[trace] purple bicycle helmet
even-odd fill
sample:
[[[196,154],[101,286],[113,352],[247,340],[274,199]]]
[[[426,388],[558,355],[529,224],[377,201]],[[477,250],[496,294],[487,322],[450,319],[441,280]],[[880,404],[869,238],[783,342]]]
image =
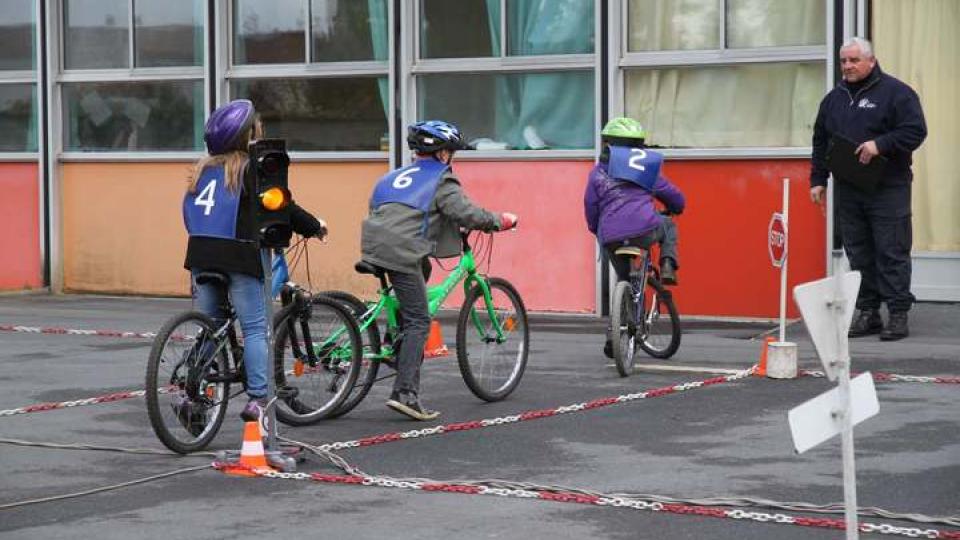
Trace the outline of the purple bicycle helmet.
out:
[[[431,154],[443,149],[447,149],[453,151],[471,149],[475,149],[466,142],[458,127],[445,121],[434,120],[415,122],[409,126],[407,140],[409,148],[421,154]]]
[[[252,102],[246,99],[236,99],[216,109],[207,120],[205,127],[204,138],[209,154],[214,155],[222,154],[234,150],[245,150],[245,148],[236,148],[243,135],[248,131],[253,124],[256,112]]]

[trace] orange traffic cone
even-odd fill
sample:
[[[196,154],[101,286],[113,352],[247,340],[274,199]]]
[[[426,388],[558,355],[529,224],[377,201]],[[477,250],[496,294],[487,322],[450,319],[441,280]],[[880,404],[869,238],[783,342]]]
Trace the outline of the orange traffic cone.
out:
[[[754,375],[760,377],[766,377],[767,362],[769,343],[777,341],[773,336],[767,336],[764,340],[759,361],[755,370]]]
[[[424,350],[424,357],[427,358],[446,356],[450,354],[448,349],[443,340],[441,329],[439,322],[435,320],[431,321],[430,329]]]
[[[253,421],[247,421],[244,426],[244,435],[241,449],[239,462],[225,467],[224,472],[228,474],[248,477],[257,475],[254,471],[272,470],[267,462],[262,440],[259,422]]]

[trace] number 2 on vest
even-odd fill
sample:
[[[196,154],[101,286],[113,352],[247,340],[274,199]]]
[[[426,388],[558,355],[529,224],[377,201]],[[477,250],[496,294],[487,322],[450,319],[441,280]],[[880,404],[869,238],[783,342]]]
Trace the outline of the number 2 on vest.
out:
[[[645,171],[645,166],[639,163],[647,157],[647,153],[643,149],[637,148],[632,148],[631,151],[632,154],[628,162],[628,166],[641,171]]]

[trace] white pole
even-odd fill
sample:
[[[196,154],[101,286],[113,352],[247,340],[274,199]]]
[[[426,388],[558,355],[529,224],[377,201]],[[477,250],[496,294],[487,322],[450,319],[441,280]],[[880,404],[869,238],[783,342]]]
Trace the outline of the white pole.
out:
[[[854,299],[845,298],[843,294],[843,274],[836,260],[833,267],[837,268],[833,277],[835,285],[834,322],[836,330],[838,365],[838,387],[841,403],[840,403],[842,454],[846,532],[846,540],[855,540],[859,538],[858,527],[855,460],[852,415],[852,400],[850,390],[850,364],[848,336],[843,332],[843,326],[840,322],[840,317],[847,302],[853,302]],[[834,256],[839,259],[839,252]]]
[[[782,343],[786,341],[785,332],[786,308],[787,280],[787,270],[789,254],[789,178],[783,178],[783,195],[782,212],[784,228],[784,258],[780,270],[780,317],[779,340]]]

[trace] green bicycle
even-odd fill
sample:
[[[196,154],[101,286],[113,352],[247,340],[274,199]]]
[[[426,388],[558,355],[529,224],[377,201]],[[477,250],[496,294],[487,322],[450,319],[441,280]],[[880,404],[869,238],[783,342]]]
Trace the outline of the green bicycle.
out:
[[[463,254],[459,262],[442,282],[427,289],[429,312],[433,317],[458,283],[463,282],[465,297],[458,316],[456,338],[457,361],[465,384],[478,398],[492,402],[504,399],[516,389],[525,370],[529,352],[529,330],[525,306],[515,287],[502,278],[484,276],[479,272],[474,251],[469,241],[469,232],[461,232]],[[367,303],[344,291],[328,291],[317,294],[337,301],[355,316],[362,336],[363,358],[360,373],[348,396],[328,417],[342,416],[354,408],[363,400],[377,380],[381,363],[391,366],[399,347],[402,330],[398,321],[399,305],[383,269],[361,261],[355,265],[356,272],[376,276],[380,282],[377,300]],[[381,322],[386,330],[381,340]],[[345,357],[350,351],[343,351]]]

